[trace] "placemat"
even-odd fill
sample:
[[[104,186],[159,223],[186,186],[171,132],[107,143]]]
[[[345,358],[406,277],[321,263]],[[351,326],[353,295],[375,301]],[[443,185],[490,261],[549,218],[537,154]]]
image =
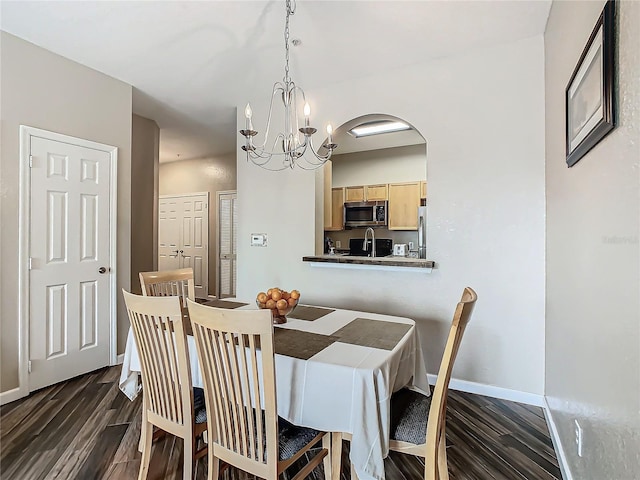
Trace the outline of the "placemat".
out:
[[[338,340],[337,337],[290,329],[282,328],[274,328],[274,339],[275,353],[305,360],[307,360]]]
[[[310,321],[314,321],[326,315],[335,311],[334,309],[325,308],[299,305],[287,316],[294,319]]]
[[[412,327],[412,325],[400,323],[383,321],[364,318],[357,318],[331,335],[337,337],[339,342],[363,346],[388,350],[392,350],[404,336]]]
[[[218,308],[233,309],[248,305],[247,303],[238,302],[218,299],[213,299],[205,302],[202,304],[204,305]]]

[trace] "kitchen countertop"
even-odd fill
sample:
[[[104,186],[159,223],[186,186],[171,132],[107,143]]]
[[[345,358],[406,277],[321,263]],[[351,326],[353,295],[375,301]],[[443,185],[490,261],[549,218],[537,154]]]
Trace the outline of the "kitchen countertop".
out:
[[[305,256],[301,259],[306,262],[329,263],[349,265],[370,265],[396,267],[431,269],[435,267],[435,262],[430,260],[416,258],[395,256],[377,257],[352,256],[336,254],[332,255],[327,254],[315,256]]]

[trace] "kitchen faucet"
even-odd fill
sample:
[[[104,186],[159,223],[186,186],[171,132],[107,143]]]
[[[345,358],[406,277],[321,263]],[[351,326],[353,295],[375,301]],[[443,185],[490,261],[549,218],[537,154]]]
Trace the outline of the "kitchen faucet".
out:
[[[370,227],[366,229],[364,237],[363,247],[363,251],[368,251],[367,245],[367,241],[369,232],[371,233],[372,243],[371,253],[371,257],[376,257],[376,249],[375,236],[373,228]]]

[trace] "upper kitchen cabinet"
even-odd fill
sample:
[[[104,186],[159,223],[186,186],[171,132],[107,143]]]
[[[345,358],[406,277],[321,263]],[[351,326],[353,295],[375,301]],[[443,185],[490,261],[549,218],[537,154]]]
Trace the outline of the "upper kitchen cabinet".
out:
[[[388,200],[388,184],[377,184],[375,185],[367,185],[345,186],[345,202],[381,201]]]
[[[388,184],[379,184],[377,185],[365,185],[365,201],[381,201],[388,200]]]
[[[344,188],[340,187],[334,188],[332,185],[332,173],[333,161],[327,161],[324,166],[324,231],[335,231],[344,229],[343,215],[344,197]]]
[[[330,160],[325,163],[323,167],[324,171],[324,196],[323,194],[324,201],[323,208],[324,218],[324,222],[323,222],[325,230],[330,229],[332,225],[332,193],[331,195],[332,187],[332,161]]]
[[[411,182],[407,183],[389,184],[388,223],[388,230],[418,230],[418,208],[420,204],[421,187],[420,182]]]
[[[359,186],[351,186],[345,187],[345,202],[361,202],[365,201],[365,187],[361,185]]]
[[[340,187],[335,187],[337,188],[332,188],[331,195],[331,201],[332,205],[331,209],[332,213],[332,219],[330,227],[324,230],[335,231],[344,230],[344,201],[345,203],[344,194],[344,189]]]
[[[421,181],[420,184],[421,193],[420,195],[421,199],[426,199],[427,195],[427,182],[425,181]]]

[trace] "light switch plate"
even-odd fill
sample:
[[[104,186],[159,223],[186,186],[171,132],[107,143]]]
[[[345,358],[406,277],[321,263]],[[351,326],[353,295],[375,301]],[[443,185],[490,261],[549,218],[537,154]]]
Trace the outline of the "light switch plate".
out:
[[[251,236],[251,246],[259,246],[266,247],[267,245],[267,234],[265,234],[259,233],[261,234],[252,233]]]

